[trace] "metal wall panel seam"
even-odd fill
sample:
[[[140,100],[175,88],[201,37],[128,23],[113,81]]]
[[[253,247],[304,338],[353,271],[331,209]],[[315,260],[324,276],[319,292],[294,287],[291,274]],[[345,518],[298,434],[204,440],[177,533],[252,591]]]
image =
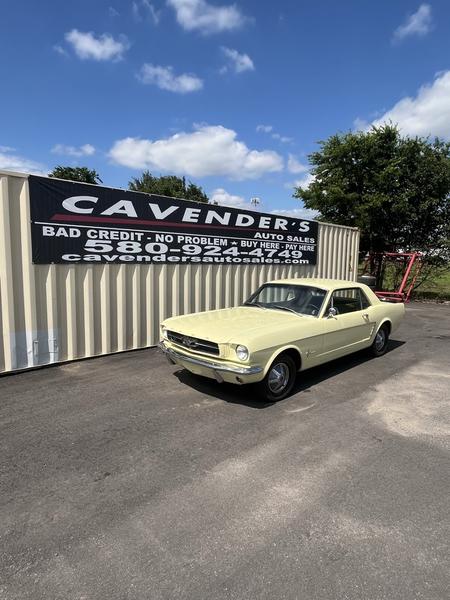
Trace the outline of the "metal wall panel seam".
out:
[[[39,353],[40,355],[39,341],[37,337],[37,308],[35,276],[35,269],[32,263],[32,255],[31,238],[29,234],[30,222],[29,188],[26,180],[23,179],[19,198],[20,224],[22,272],[24,300],[24,315],[28,368],[39,364]]]
[[[83,284],[84,319],[83,327],[84,333],[84,342],[86,355],[91,356],[95,354],[95,336],[94,313],[94,305],[93,268],[92,266],[88,266],[84,275]]]
[[[118,266],[117,276],[115,281],[117,298],[116,302],[117,310],[117,350],[120,351],[127,349],[126,337],[127,339],[127,322],[126,313],[127,309],[126,288],[126,265],[122,264]]]
[[[54,265],[49,265],[44,279],[45,293],[45,298],[46,320],[48,333],[49,347],[49,363],[57,362],[60,358],[60,349],[61,345],[60,334],[60,329],[58,319],[57,290],[56,266]]]
[[[68,268],[65,274],[66,323],[66,359],[71,360],[77,357],[77,326],[76,303],[75,270],[76,267],[71,265]]]
[[[132,270],[132,304],[133,308],[132,317],[132,347],[137,348],[141,346],[141,296],[140,265],[133,265]]]
[[[110,305],[110,274],[109,265],[102,265],[102,270],[100,278],[100,295],[101,313],[100,317],[101,321],[101,344],[102,354],[106,354],[111,352]]]
[[[187,314],[191,312],[191,301],[190,278],[190,271],[188,267],[180,270],[182,291],[183,296],[182,301],[182,308],[183,314]]]
[[[11,249],[11,229],[9,205],[9,179],[1,176],[0,181],[0,282],[1,304],[3,328],[2,336],[5,370],[9,371],[17,368],[16,347],[16,335],[14,301],[13,272],[13,265]]]
[[[174,268],[172,271],[172,283],[171,290],[172,294],[171,303],[171,311],[173,315],[180,315],[180,305],[181,293],[180,276],[181,274],[179,268]]]
[[[159,319],[159,323],[165,319],[168,314],[167,307],[167,293],[166,289],[167,281],[167,265],[157,265],[156,268],[159,272],[158,273],[158,297]]]
[[[202,266],[198,264],[193,265],[194,274],[194,278],[193,282],[194,286],[194,312],[200,311],[202,307],[202,295],[203,297],[202,290],[203,285],[202,278]]]
[[[151,345],[155,337],[156,325],[157,321],[155,317],[156,313],[155,308],[155,303],[150,301],[153,295],[154,285],[154,272],[150,267],[146,266],[145,279],[145,299],[146,321],[146,345]]]

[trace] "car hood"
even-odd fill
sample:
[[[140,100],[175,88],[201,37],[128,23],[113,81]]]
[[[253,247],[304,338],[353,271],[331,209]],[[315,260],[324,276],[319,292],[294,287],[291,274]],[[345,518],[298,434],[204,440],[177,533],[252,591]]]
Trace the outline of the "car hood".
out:
[[[305,318],[300,315],[278,310],[242,306],[233,308],[210,311],[169,318],[162,323],[169,329],[186,335],[220,343],[225,343],[229,342],[242,343],[255,333],[268,333],[272,327],[276,331],[283,327],[291,327],[293,320],[297,323]]]

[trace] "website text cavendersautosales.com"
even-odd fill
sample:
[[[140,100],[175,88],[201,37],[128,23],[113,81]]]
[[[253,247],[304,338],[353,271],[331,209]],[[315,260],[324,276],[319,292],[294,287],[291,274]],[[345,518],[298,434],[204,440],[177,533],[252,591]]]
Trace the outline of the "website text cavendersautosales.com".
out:
[[[128,254],[120,255],[116,255],[88,254],[84,255],[69,253],[62,256],[63,262],[78,262],[82,261],[89,262],[110,262],[112,263],[117,261],[126,262],[146,263],[159,262],[163,263],[167,262],[178,263],[213,263],[218,264],[222,263],[245,264],[309,264],[309,260],[299,259],[280,259],[249,257],[216,257],[185,256],[159,255],[132,255]]]

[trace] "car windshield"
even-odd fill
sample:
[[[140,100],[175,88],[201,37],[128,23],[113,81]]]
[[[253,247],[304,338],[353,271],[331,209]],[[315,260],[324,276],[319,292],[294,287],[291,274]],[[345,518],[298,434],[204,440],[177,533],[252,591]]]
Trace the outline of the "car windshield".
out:
[[[301,315],[318,316],[327,292],[326,291],[312,286],[291,284],[265,284],[246,301],[245,306],[252,306],[265,309],[282,310],[296,313]]]

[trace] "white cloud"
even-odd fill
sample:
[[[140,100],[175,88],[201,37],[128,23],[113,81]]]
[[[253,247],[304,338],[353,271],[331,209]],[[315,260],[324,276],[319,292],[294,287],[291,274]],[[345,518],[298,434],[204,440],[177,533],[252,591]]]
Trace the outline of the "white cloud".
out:
[[[68,56],[68,54],[67,52],[61,45],[57,44],[53,46],[53,49],[59,54],[63,56]]]
[[[285,209],[276,209],[270,212],[273,214],[290,217],[298,219],[303,219],[312,220],[316,219],[320,212],[314,210],[305,208]]]
[[[353,122],[353,129],[356,131],[363,131],[367,130],[370,126],[370,125],[366,120],[359,117],[357,117]]]
[[[277,140],[283,143],[291,143],[293,142],[293,138],[286,136],[280,135],[280,134],[276,132],[272,134],[272,138]]]
[[[187,74],[175,75],[171,66],[164,67],[146,63],[142,67],[137,77],[142,83],[155,85],[161,89],[177,93],[183,94],[197,91],[203,88],[203,82],[200,78],[193,74]]]
[[[71,44],[77,56],[81,59],[86,60],[90,59],[98,61],[121,60],[125,51],[129,48],[129,44],[127,40],[124,36],[117,40],[113,38],[110,34],[104,34],[96,38],[92,32],[80,32],[76,28],[65,34],[66,41]]]
[[[288,189],[292,189],[298,187],[306,188],[315,180],[315,176],[310,173],[306,173],[303,177],[298,179],[294,181],[288,182],[283,186]]]
[[[210,4],[205,0],[167,0],[167,4],[175,10],[177,22],[187,31],[199,31],[204,34],[209,34],[233,30],[241,27],[246,20],[238,8],[234,5],[215,6]]]
[[[285,136],[282,135],[277,132],[274,131],[274,127],[271,125],[267,125],[259,124],[261,125],[257,125],[256,130],[257,132],[266,133],[270,133],[272,138],[283,143],[291,143],[293,140],[293,138]]]
[[[211,198],[211,202],[218,205],[228,207],[247,210],[252,211],[257,211],[261,210],[261,202],[259,198],[256,199],[259,201],[257,205],[251,203],[251,201],[247,201],[241,196],[228,193],[224,188],[218,188],[212,191]]]
[[[289,154],[288,158],[288,162],[287,166],[289,171],[294,174],[297,174],[302,173],[308,171],[309,167],[299,162],[297,158],[293,155]]]
[[[397,28],[394,32],[393,37],[394,41],[400,41],[407,37],[415,35],[420,36],[424,36],[430,32],[432,27],[432,23],[431,6],[428,4],[421,4],[417,11],[409,16],[404,23]]]
[[[283,167],[283,158],[275,152],[267,150],[261,151],[249,149],[246,144],[236,139],[236,132],[221,126],[200,125],[192,132],[179,132],[168,138],[155,141],[130,137],[116,141],[110,151],[110,157],[118,164],[137,169],[145,168],[195,177],[216,176],[225,176],[235,180],[256,179],[266,173],[281,171]]]
[[[52,148],[51,152],[55,154],[59,154],[64,155],[75,157],[88,156],[92,156],[95,152],[95,147],[90,144],[85,144],[78,147],[71,146],[69,145],[57,144]]]
[[[210,197],[212,203],[217,204],[221,206],[228,206],[234,208],[244,208],[248,209],[251,207],[250,203],[245,201],[245,199],[241,196],[235,195],[228,193],[225,189],[221,188],[216,188],[212,193]]]
[[[246,201],[242,196],[232,194],[221,188],[216,188],[210,195],[211,202],[220,206],[249,210],[259,210],[250,201]],[[271,214],[295,218],[298,219],[306,219],[310,220],[314,219],[319,215],[318,211],[313,210],[302,207],[303,208],[285,209],[275,209],[270,211]]]
[[[119,10],[118,12],[113,6],[109,6],[108,8],[108,12],[109,16],[113,18],[116,17],[120,16]]]
[[[433,83],[422,86],[415,97],[406,97],[399,101],[381,117],[373,121],[373,125],[378,126],[387,122],[398,124],[401,131],[404,135],[419,136],[436,136],[450,139],[450,70],[437,75]]]
[[[294,182],[295,186],[295,187],[299,187],[306,188],[315,180],[315,176],[311,173],[307,173],[305,176],[299,179]]]
[[[137,21],[142,21],[148,19],[152,21],[154,25],[158,25],[160,21],[161,15],[161,10],[157,10],[153,4],[147,0],[137,0],[132,2],[132,11],[133,15]]]
[[[237,50],[225,47],[222,47],[222,51],[228,60],[229,65],[235,73],[241,73],[247,71],[252,71],[255,69],[254,64],[251,58],[246,54],[240,54]],[[226,66],[223,70],[227,70]]]
[[[13,153],[15,149],[5,146],[0,146],[0,169],[16,172],[21,172],[42,175],[47,175],[48,171],[44,165],[42,164]]]
[[[271,125],[267,125],[259,124],[261,125],[257,125],[256,130],[258,132],[260,132],[269,133],[273,131],[273,126]]]

